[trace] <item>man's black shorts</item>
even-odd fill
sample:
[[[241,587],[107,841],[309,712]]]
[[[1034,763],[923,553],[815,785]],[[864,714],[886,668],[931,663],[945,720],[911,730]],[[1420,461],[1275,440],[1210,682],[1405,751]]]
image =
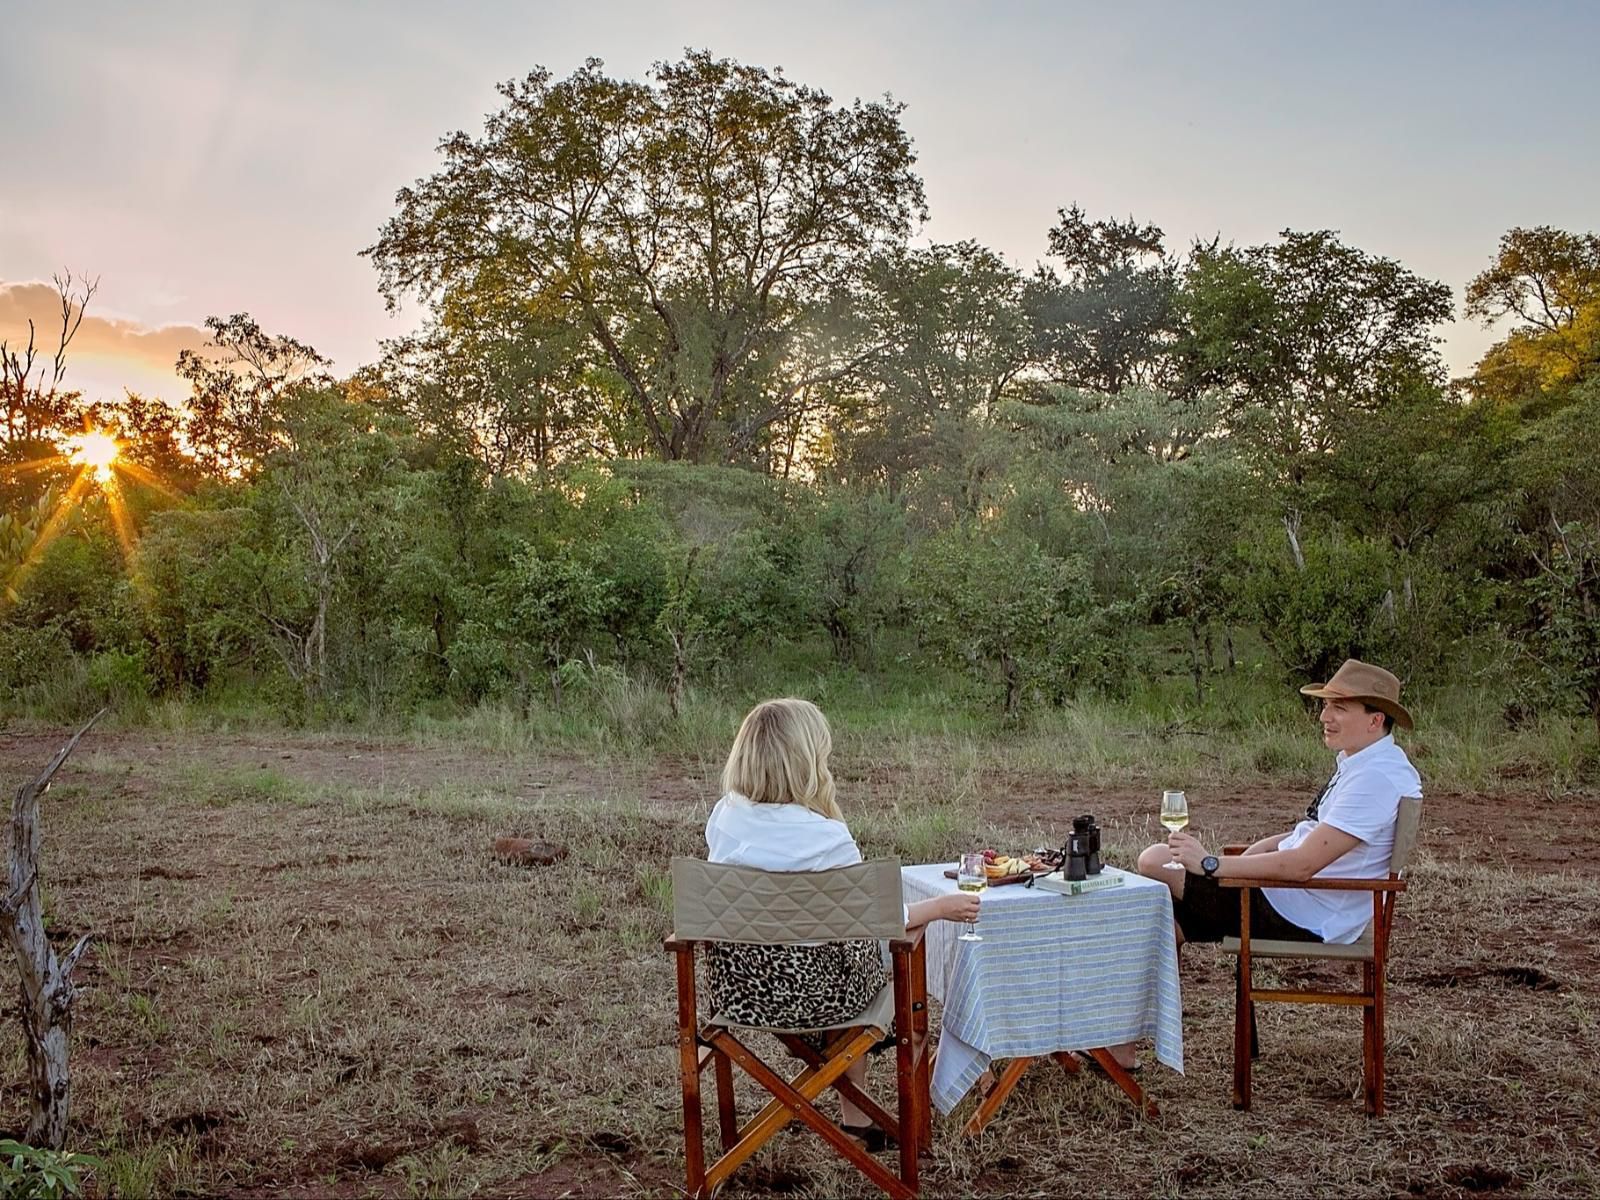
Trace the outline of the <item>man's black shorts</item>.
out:
[[[1216,878],[1190,872],[1184,879],[1184,896],[1174,901],[1174,914],[1186,942],[1215,943],[1226,937],[1237,937],[1240,932],[1240,909],[1239,892],[1234,889],[1223,889]],[[1251,938],[1320,942],[1320,936],[1289,921],[1276,911],[1258,887],[1249,891]]]

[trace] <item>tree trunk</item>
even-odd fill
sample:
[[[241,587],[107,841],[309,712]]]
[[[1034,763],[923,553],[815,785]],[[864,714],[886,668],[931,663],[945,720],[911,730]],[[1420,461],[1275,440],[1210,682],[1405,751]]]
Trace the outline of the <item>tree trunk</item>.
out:
[[[1226,669],[1231,674],[1236,668],[1236,659],[1233,641],[1231,633],[1231,626],[1225,626],[1224,631],[1226,662]]]
[[[307,646],[307,678],[308,690],[314,698],[323,695],[326,667],[326,639],[325,634],[331,587],[325,573],[319,580],[316,612]]]
[[[1191,619],[1190,623],[1191,643],[1191,672],[1195,691],[1196,705],[1203,704],[1203,673],[1201,655],[1200,635],[1197,621]]]
[[[1018,713],[1020,705],[1020,674],[1017,663],[1008,653],[1002,652],[1001,659],[1006,686],[1005,715],[1008,720],[1014,719]]]
[[[69,740],[39,776],[19,789],[12,808],[12,841],[9,866],[10,893],[0,904],[20,973],[20,1013],[26,1042],[30,1112],[24,1140],[29,1145],[59,1149],[65,1145],[69,1117],[70,1077],[68,1056],[75,989],[70,978],[91,937],[85,934],[65,957],[59,960],[46,934],[38,881],[40,842],[38,799],[81,738],[105,711],[100,711]]]
[[[1297,571],[1302,573],[1307,569],[1298,535],[1300,530],[1301,518],[1300,512],[1296,509],[1285,515],[1282,519]]]
[[[527,720],[531,717],[533,705],[533,691],[531,683],[531,671],[525,662],[518,665],[517,672],[522,719]]]
[[[825,621],[825,626],[830,637],[834,660],[838,662],[847,662],[851,660],[853,652],[849,626],[837,611],[830,611]]]
[[[686,687],[687,669],[686,641],[683,635],[676,631],[669,631],[673,649],[673,666],[668,688],[670,710],[675,720],[681,716]]]

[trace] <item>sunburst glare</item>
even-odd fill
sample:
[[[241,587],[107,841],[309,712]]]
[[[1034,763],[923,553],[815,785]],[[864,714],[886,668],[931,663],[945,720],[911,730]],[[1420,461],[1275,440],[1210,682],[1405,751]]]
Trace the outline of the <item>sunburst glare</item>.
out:
[[[49,468],[75,467],[72,481],[51,507],[25,548],[0,560],[0,612],[17,602],[23,584],[40,562],[51,544],[67,529],[70,516],[98,497],[126,563],[132,570],[138,531],[128,507],[128,484],[148,488],[175,502],[183,497],[149,469],[123,457],[124,443],[109,429],[91,428],[65,439],[64,453],[22,463],[0,466],[0,479],[17,480]]]
[[[96,482],[105,485],[111,478],[113,465],[117,462],[121,449],[119,441],[111,434],[103,430],[89,430],[73,439],[73,448],[70,457],[71,461],[91,469]]]

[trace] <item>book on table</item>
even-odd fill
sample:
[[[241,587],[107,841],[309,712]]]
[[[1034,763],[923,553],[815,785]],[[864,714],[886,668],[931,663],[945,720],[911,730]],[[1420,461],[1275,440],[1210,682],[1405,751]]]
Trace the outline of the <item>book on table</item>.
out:
[[[1115,867],[1105,866],[1100,873],[1081,880],[1067,880],[1059,870],[1035,879],[1035,886],[1069,896],[1081,895],[1120,886],[1125,882],[1126,873]]]

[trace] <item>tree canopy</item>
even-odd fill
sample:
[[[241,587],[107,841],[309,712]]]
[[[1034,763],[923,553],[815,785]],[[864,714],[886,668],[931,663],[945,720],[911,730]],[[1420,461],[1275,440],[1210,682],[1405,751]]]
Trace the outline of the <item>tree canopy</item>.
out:
[[[764,437],[808,385],[850,368],[852,356],[826,354],[793,370],[832,294],[852,281],[873,249],[904,237],[923,210],[923,190],[896,103],[855,101],[847,106],[771,71],[691,51],[681,62],[656,64],[647,83],[609,78],[597,59],[561,81],[542,69],[499,88],[505,102],[478,138],[457,132],[442,143],[443,169],[398,193],[398,210],[369,251],[391,305],[413,292],[438,314],[467,292],[505,295],[533,316],[559,318],[582,329],[631,402],[649,450],[662,459],[748,461],[758,457]]]

